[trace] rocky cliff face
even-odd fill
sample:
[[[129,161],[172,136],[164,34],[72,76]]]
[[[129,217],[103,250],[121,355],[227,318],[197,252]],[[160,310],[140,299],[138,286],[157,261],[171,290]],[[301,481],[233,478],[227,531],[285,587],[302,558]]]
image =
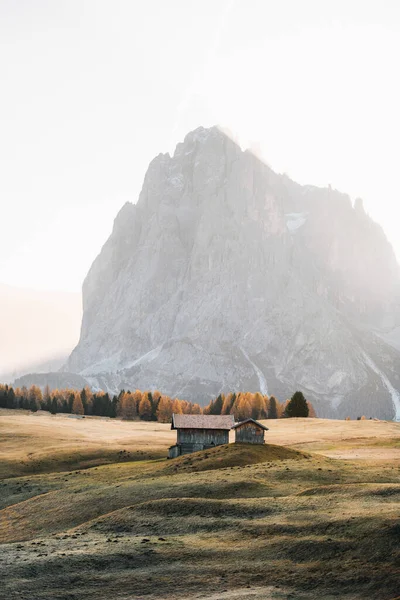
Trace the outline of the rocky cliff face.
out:
[[[300,388],[315,404],[320,415],[339,416],[364,414],[389,418],[400,417],[400,353],[396,347],[400,322],[400,271],[392,250],[379,226],[366,215],[360,200],[353,207],[348,197],[334,190],[298,185],[285,176],[278,175],[249,152],[244,152],[217,128],[198,129],[186,136],[173,155],[159,155],[150,164],[137,205],[125,204],[115,220],[113,232],[89,271],[83,287],[84,310],[80,340],[65,369],[83,376],[93,385],[114,390],[121,388],[160,389],[166,393],[204,403],[220,392],[247,390],[275,394],[282,400]]]

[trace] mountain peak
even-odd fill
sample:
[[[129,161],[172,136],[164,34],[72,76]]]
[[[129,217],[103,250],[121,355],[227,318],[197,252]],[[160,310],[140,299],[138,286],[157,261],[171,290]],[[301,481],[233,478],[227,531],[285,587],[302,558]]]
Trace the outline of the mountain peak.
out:
[[[239,146],[229,131],[217,125],[215,125],[207,128],[200,126],[185,135],[183,142],[177,144],[175,151],[174,156],[179,155],[196,147],[203,147],[213,142],[222,145],[229,142],[231,144],[241,151]]]
[[[216,125],[207,128],[200,126],[186,134],[184,139],[184,143],[189,142],[196,142],[203,143],[209,138],[215,136],[223,136],[225,135],[221,129]]]
[[[83,286],[84,312],[80,342],[69,359],[68,370],[86,377],[92,385],[114,392],[121,388],[160,389],[167,394],[203,402],[221,392],[245,390],[276,394],[284,399],[298,389],[308,395],[322,417],[368,414],[389,418],[400,399],[396,399],[396,373],[400,368],[400,353],[384,344],[378,332],[398,324],[400,273],[391,249],[378,227],[366,227],[346,197],[333,190],[300,185],[274,173],[248,152],[243,152],[230,136],[217,127],[200,127],[187,134],[172,156],[160,155],[150,163],[137,206],[126,204],[117,217],[115,229],[91,268]],[[371,412],[378,397],[379,409]]]

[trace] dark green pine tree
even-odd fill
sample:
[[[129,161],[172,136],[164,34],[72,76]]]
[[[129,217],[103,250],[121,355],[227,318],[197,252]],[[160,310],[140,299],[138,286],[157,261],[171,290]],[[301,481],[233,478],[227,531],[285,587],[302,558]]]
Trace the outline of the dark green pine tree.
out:
[[[0,389],[0,408],[7,408],[7,402],[8,390],[6,385],[4,388]]]
[[[153,421],[157,421],[157,403],[154,401],[153,396],[151,391],[149,391],[148,394],[148,399],[150,403],[151,407],[151,413],[150,420]]]
[[[118,396],[114,395],[111,404],[110,413],[110,417],[114,419],[117,415]]]
[[[212,404],[211,408],[210,409],[210,414],[215,415],[221,415],[223,403],[223,400],[221,394],[220,394]]]
[[[50,394],[48,397],[43,399],[42,406],[42,410],[44,410],[50,412],[51,412],[52,406],[52,402]]]
[[[71,414],[72,412],[72,408],[74,400],[74,395],[72,392],[69,396],[68,401],[68,410],[67,412]]]
[[[12,409],[16,408],[16,400],[15,393],[12,387],[9,387],[7,397],[7,408]]]
[[[23,409],[28,410],[32,409],[31,408],[31,403],[28,396],[26,395],[24,395],[22,399],[21,405]]]
[[[58,406],[57,399],[54,395],[51,403],[50,413],[54,415],[57,414],[58,410]]]
[[[309,409],[305,398],[302,392],[296,391],[293,395],[287,406],[285,410],[285,417],[308,417],[309,413]]]
[[[278,417],[277,404],[276,398],[272,395],[269,400],[269,404],[268,417],[270,419],[277,419]]]
[[[108,392],[104,395],[103,404],[103,416],[111,417],[112,405]]]
[[[88,406],[86,389],[84,388],[83,388],[80,393],[81,400],[83,405],[85,415],[88,414]]]
[[[93,397],[92,410],[92,414],[96,416],[102,416],[103,414],[103,400],[101,395],[99,396],[96,394],[94,394]]]

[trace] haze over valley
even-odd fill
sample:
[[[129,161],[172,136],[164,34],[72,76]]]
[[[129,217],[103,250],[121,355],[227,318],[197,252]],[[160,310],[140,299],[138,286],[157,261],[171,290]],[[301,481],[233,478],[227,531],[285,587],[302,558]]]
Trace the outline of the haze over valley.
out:
[[[0,335],[3,342],[0,346],[0,380],[8,383],[24,373],[58,370],[65,362],[69,354],[78,341],[82,312],[81,294],[74,292],[50,291],[29,289],[0,284]]]

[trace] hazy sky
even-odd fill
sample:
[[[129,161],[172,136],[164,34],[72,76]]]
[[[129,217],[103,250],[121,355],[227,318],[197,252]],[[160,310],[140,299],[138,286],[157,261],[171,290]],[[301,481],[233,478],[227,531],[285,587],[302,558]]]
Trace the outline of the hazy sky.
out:
[[[367,211],[383,225],[400,258],[400,238],[397,234],[400,193],[399,157],[400,123],[399,61],[400,57],[400,2],[396,0],[136,0],[0,0],[0,283],[44,289],[79,290],[87,270],[111,231],[113,218],[126,200],[136,201],[148,163],[159,152],[171,151],[188,131],[200,125],[222,124],[236,134],[245,147],[258,141],[265,159],[276,171],[284,171],[300,183],[329,184],[356,197],[363,196]]]

